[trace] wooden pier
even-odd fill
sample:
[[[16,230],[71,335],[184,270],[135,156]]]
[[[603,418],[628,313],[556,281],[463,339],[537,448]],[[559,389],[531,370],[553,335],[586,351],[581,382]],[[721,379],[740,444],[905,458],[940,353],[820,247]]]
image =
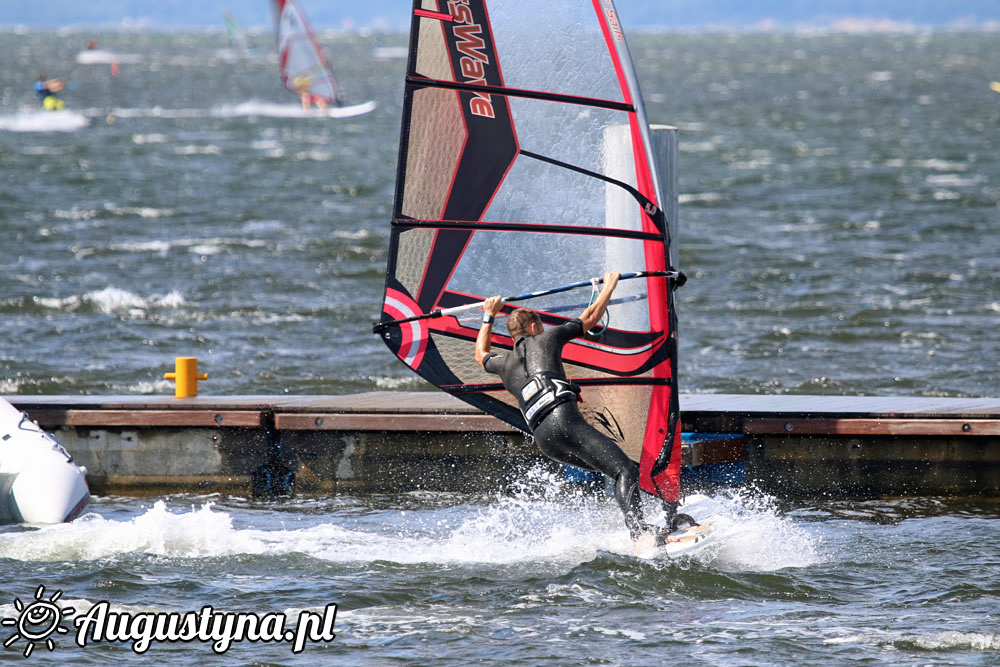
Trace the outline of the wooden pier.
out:
[[[147,495],[181,491],[241,493],[277,491],[294,475],[294,490],[303,492],[502,489],[533,464],[561,469],[544,458],[522,433],[460,401],[441,392],[376,392],[341,396],[250,396],[177,398],[152,396],[6,396],[9,401],[54,435],[87,471],[92,490],[99,494]],[[722,472],[691,478],[749,484],[780,497],[801,496],[872,497],[930,495],[1000,497],[1000,398],[861,397],[776,395],[681,394],[685,472]]]

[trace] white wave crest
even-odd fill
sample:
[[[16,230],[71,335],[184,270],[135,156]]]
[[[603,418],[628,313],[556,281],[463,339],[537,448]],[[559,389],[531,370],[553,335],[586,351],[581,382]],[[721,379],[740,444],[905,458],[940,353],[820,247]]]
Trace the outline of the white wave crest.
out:
[[[226,513],[213,511],[210,503],[188,513],[177,514],[169,512],[164,501],[158,501],[143,514],[127,521],[115,521],[90,512],[72,523],[46,526],[37,531],[0,534],[0,557],[26,561],[94,560],[129,553],[145,553],[159,555],[197,557],[261,553],[266,546],[251,536],[250,532],[234,530],[230,516]]]
[[[72,111],[40,111],[29,111],[6,115],[0,115],[0,131],[21,132],[70,132],[79,130],[89,125],[89,120],[85,115]]]
[[[175,290],[160,296],[144,297],[129,291],[113,287],[108,287],[101,290],[89,292],[81,296],[77,295],[59,298],[55,297],[35,297],[34,301],[44,307],[56,310],[65,310],[74,311],[86,305],[90,305],[107,314],[111,314],[124,311],[136,311],[140,314],[151,308],[178,308],[185,303],[184,296]]]
[[[897,646],[911,646],[928,651],[957,649],[995,651],[1000,649],[1000,634],[993,633],[973,632],[946,631],[930,635],[919,635],[905,636],[891,643]]]

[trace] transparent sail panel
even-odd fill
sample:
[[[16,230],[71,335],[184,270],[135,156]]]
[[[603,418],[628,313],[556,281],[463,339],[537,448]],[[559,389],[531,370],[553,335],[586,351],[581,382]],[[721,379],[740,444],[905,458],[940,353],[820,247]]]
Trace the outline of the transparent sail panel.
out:
[[[505,86],[622,102],[623,96],[610,54],[605,44],[598,16],[591,2],[532,2],[528,12],[524,0],[500,0],[489,3],[489,16]]]

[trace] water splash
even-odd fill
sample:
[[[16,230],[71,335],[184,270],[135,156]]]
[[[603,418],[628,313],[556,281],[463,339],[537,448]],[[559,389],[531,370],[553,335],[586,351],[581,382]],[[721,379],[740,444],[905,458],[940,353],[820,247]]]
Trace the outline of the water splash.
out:
[[[279,513],[256,514],[266,525],[245,527],[246,517],[242,509],[234,509],[244,526],[236,526],[233,515],[209,501],[188,510],[171,511],[162,499],[133,518],[118,521],[92,512],[72,523],[0,534],[0,557],[26,561],[85,561],[137,553],[187,558],[298,554],[330,562],[349,563],[382,561],[402,564],[433,563],[438,565],[571,567],[594,560],[602,552],[631,558],[635,550],[616,504],[610,499],[563,482],[560,476],[540,467],[528,471],[512,492],[486,499],[455,496],[432,502],[397,503],[387,508],[359,512],[356,505],[335,505],[299,518],[290,528]],[[811,565],[821,561],[815,539],[800,526],[778,514],[770,498],[743,493],[717,497],[733,524],[732,531],[713,547],[688,558],[701,565],[733,571],[766,571]]]
[[[781,514],[777,507],[775,498],[748,488],[741,488],[715,498],[726,508],[727,515],[734,521],[732,532],[721,541],[718,549],[705,554],[703,561],[729,570],[741,570],[765,572],[794,567],[806,567],[824,562],[820,550],[820,540],[809,532],[800,524]]]
[[[198,557],[262,553],[265,546],[248,532],[234,529],[230,515],[213,510],[210,503],[186,513],[176,514],[168,511],[164,501],[159,500],[143,514],[126,521],[107,519],[91,512],[71,523],[46,526],[36,531],[22,531],[0,534],[0,557],[24,561],[88,561],[134,553],[142,553],[167,556]]]

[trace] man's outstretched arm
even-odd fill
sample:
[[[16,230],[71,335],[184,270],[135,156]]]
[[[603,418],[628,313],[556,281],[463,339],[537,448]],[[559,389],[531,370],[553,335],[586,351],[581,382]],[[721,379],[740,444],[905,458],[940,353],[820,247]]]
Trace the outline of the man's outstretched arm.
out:
[[[492,321],[502,308],[503,304],[501,296],[497,295],[486,299],[483,306],[484,316],[484,320],[478,333],[477,338],[475,352],[475,357],[477,364],[482,365],[484,357],[491,351],[491,343]],[[487,315],[489,319],[487,322]]]

